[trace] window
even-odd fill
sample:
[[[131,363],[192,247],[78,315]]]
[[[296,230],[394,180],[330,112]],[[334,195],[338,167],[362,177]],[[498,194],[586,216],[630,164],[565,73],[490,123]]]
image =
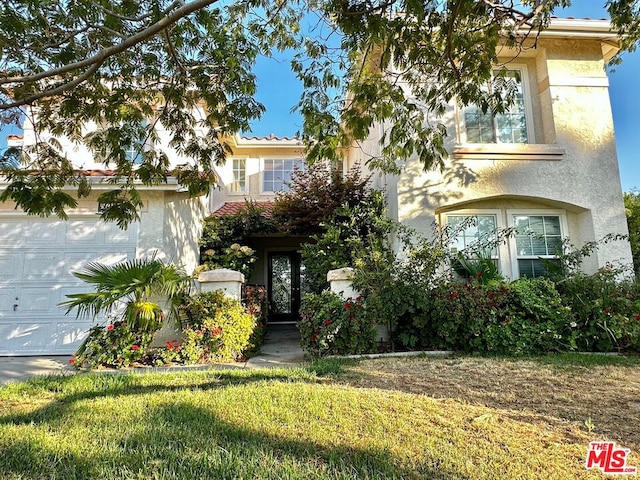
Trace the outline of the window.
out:
[[[496,236],[496,215],[447,215],[447,224],[452,235],[450,248],[453,253],[461,252],[462,250],[477,252],[478,242],[485,243],[494,243]],[[494,259],[498,258],[497,248],[494,245],[489,248],[478,252],[482,255]]]
[[[288,188],[286,184],[290,182],[294,170],[304,168],[304,162],[300,159],[264,159],[263,182],[263,186],[262,190],[265,192],[275,192],[287,190]]]
[[[547,274],[547,267],[543,258],[548,262],[557,263],[557,254],[562,250],[562,234],[560,217],[556,215],[514,215],[513,222],[515,229],[515,244],[517,259],[517,265],[519,277],[536,278]]]
[[[142,121],[131,128],[123,128],[123,131],[125,138],[131,138],[130,142],[124,146],[125,160],[134,164],[141,164],[143,160],[143,154],[147,149],[147,145],[145,141],[147,134],[146,130],[149,125],[147,121]]]
[[[500,269],[498,251],[496,239],[497,217],[493,214],[453,214],[446,217],[447,226],[449,230],[450,246],[451,253],[456,255],[456,259],[452,259],[451,267],[455,277],[459,279],[466,279],[476,271],[468,270],[474,266],[480,267],[479,255],[483,259],[489,259],[499,271]],[[461,256],[471,263],[463,262]]]
[[[549,264],[559,264],[558,254],[562,251],[564,237],[568,234],[566,214],[563,210],[549,209],[534,210],[524,209],[513,210],[509,209],[489,209],[477,210],[467,209],[443,214],[443,222],[449,229],[450,250],[453,255],[462,252],[471,259],[478,253],[485,258],[491,258],[501,274],[509,279],[524,278],[537,278],[547,274]]]
[[[464,108],[464,127],[467,143],[500,143],[509,144],[530,142],[527,128],[526,105],[523,83],[525,73],[524,69],[509,71],[506,76],[514,81],[517,89],[514,102],[507,111],[494,117],[489,113],[483,113],[481,109],[472,105]]]
[[[246,192],[246,159],[233,159],[232,164],[233,180],[230,186],[230,192],[235,193],[241,193]]]

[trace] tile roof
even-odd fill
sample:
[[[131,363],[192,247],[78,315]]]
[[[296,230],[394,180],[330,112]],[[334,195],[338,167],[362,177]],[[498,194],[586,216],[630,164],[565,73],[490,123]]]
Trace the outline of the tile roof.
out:
[[[226,202],[220,207],[212,213],[212,216],[218,217],[228,215],[234,215],[238,214],[241,210],[246,209],[248,202],[244,201],[237,201],[235,202]],[[253,205],[263,210],[262,215],[266,217],[270,217],[272,209],[276,202],[270,201],[257,201],[252,203]]]
[[[287,141],[300,140],[300,138],[296,136],[292,137],[285,136],[283,137],[278,137],[272,133],[268,136],[262,136],[264,137],[253,136],[249,137],[247,136],[242,136],[239,138],[246,140],[262,140]]]

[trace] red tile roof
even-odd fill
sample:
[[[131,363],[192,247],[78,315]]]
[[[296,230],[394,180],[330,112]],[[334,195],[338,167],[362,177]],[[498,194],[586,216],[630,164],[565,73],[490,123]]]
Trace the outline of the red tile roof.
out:
[[[236,202],[226,202],[220,207],[212,213],[212,216],[218,217],[226,215],[235,215],[247,207],[247,202],[243,201],[238,201]],[[271,211],[275,203],[272,201],[260,201],[252,203],[257,207],[263,210],[262,215],[268,218],[271,214]]]

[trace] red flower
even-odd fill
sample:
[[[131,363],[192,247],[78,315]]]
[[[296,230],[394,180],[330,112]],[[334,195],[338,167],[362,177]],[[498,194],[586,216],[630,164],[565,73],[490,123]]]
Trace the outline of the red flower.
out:
[[[133,345],[131,348],[132,351],[137,351],[139,348],[139,346],[137,345]]]
[[[222,329],[218,327],[218,328],[213,329],[211,332],[212,335],[215,336],[220,335],[222,333]]]
[[[360,302],[362,299],[362,298],[360,295],[356,297],[355,300],[356,302]]]
[[[72,364],[74,364],[76,361],[77,360],[73,357],[69,359],[69,363]]]
[[[450,296],[452,297],[450,298],[458,298],[458,296],[457,292],[451,292]]]
[[[478,277],[482,277],[483,273],[481,272],[477,272],[476,275]]]
[[[611,308],[609,307],[604,307],[604,313],[609,314],[611,312]]]
[[[487,297],[489,298],[493,298],[494,294],[494,293],[490,291],[488,292],[487,293]]]
[[[640,314],[635,314],[635,319],[638,321],[640,321]]]
[[[310,337],[310,341],[313,342],[316,340],[316,336],[315,335],[311,335]]]
[[[173,350],[174,346],[170,341],[167,341],[166,344],[166,348],[169,350]]]
[[[109,331],[113,330],[114,329],[114,325],[112,324],[109,325],[105,328]]]
[[[120,357],[117,359],[117,362],[122,363],[124,362],[124,358]]]
[[[347,302],[346,304],[345,302],[344,308],[346,309],[350,309],[352,306],[353,305],[349,302]]]
[[[352,320],[355,316],[355,313],[354,312],[350,312],[349,315],[349,316]]]
[[[326,319],[328,320],[325,320],[324,325],[327,326],[331,324],[332,323],[330,319]]]
[[[506,324],[510,323],[510,319],[507,317],[506,319],[505,317],[504,323]]]

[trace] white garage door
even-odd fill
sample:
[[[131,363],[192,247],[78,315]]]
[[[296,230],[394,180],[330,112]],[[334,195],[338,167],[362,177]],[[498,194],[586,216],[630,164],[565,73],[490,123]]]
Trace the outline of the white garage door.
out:
[[[72,354],[85,337],[91,321],[76,319],[74,311],[67,316],[57,304],[68,299],[65,294],[91,292],[90,287],[72,275],[71,271],[77,271],[91,261],[111,264],[134,258],[139,227],[134,224],[124,231],[111,223],[105,223],[94,217],[72,217],[68,220],[0,216],[0,355]]]

